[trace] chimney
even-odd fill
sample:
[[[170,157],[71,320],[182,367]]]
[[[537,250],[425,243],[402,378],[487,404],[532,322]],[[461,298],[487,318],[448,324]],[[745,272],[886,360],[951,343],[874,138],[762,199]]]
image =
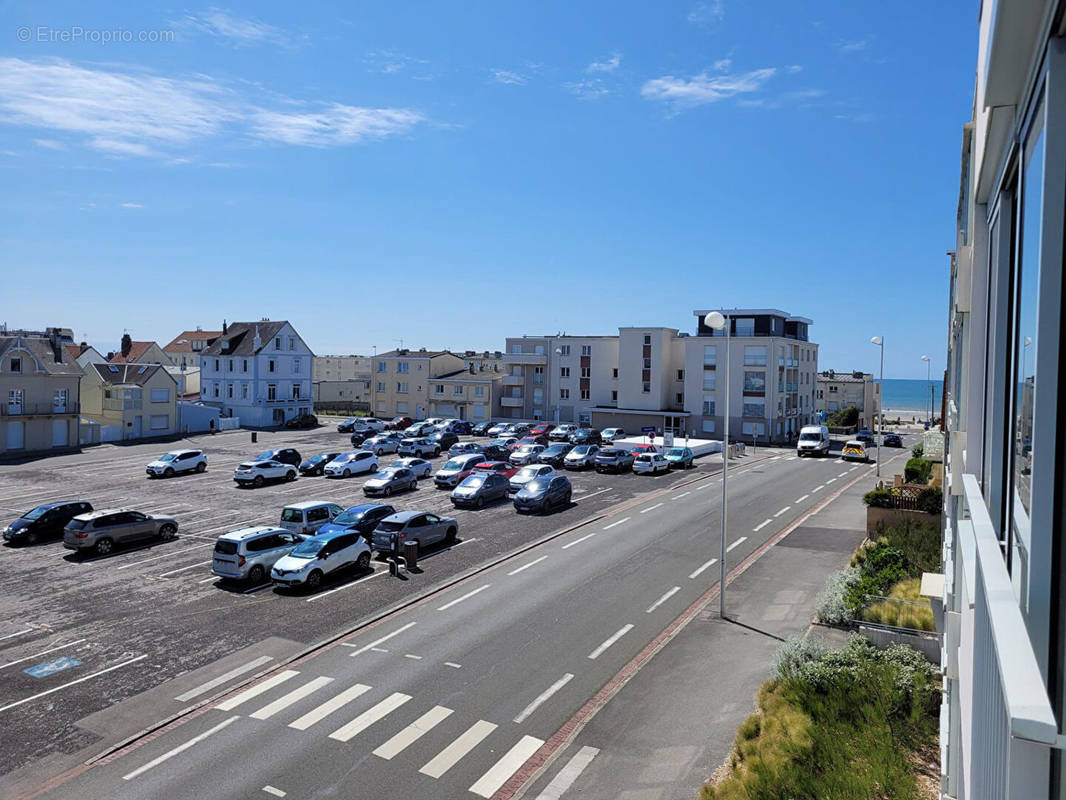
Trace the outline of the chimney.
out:
[[[49,337],[56,363],[63,363],[63,358],[62,345],[59,340],[58,329],[52,329],[49,335]]]
[[[261,339],[258,325],[256,325],[254,330],[253,347],[254,351],[257,353],[261,346]]]

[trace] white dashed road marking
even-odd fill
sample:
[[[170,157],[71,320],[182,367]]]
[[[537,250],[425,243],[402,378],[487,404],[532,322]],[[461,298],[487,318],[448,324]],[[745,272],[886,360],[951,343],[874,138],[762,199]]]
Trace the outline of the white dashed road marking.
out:
[[[676,593],[680,590],[681,586],[674,586],[650,606],[646,611],[646,613],[651,613]]]
[[[575,677],[570,673],[566,673],[558,680],[536,698],[521,712],[514,718],[514,722],[520,724],[526,720],[537,708],[545,702]]]
[[[689,579],[693,579],[699,576],[703,572],[710,567],[719,561],[715,558],[713,558],[702,565],[689,575]]]
[[[627,624],[596,648],[588,657],[590,660],[594,660],[626,634],[634,627],[632,624]]]
[[[122,777],[125,781],[132,780],[147,771],[192,747],[236,721],[240,717],[235,715],[173,749],[152,760]]]
[[[444,611],[485,590],[490,588],[491,584],[485,584],[445,604],[437,609],[439,611]]]
[[[405,625],[393,632],[374,641],[351,654],[353,657],[373,648],[414,626],[416,622],[412,622]]]
[[[544,555],[530,562],[507,573],[508,577],[519,573],[545,560],[548,556]]]
[[[603,530],[607,530],[622,524],[630,520],[632,517],[626,517],[604,527]]]
[[[727,547],[727,552],[732,550],[748,539],[742,536],[736,540]]]
[[[656,509],[664,505],[665,504],[661,502],[649,507],[641,510],[640,513],[646,513]]]

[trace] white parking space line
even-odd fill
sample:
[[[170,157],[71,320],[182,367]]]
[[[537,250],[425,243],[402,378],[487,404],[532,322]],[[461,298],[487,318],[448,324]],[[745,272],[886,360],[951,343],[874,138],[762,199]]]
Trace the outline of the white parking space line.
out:
[[[164,558],[169,558],[175,555],[206,547],[212,545],[209,543],[205,543],[180,550],[172,551],[148,558],[122,565],[115,569],[122,570]]]
[[[416,625],[416,622],[410,622],[396,630],[368,644],[351,654],[353,657],[374,648],[383,643]]]
[[[570,673],[566,673],[558,680],[536,698],[519,713],[513,721],[519,725],[531,716],[533,712],[575,677]]]
[[[560,800],[565,793],[573,784],[598,753],[600,749],[589,746],[584,746],[567,763],[558,773],[536,800]]]
[[[768,518],[753,528],[753,532],[757,532],[767,525],[771,523],[772,519]]]
[[[376,569],[372,574],[366,576],[334,588],[316,594],[306,599],[305,602],[312,602],[335,593],[352,587],[375,577],[388,574],[387,568]]]
[[[133,658],[67,683],[8,704],[4,706],[0,707],[0,712],[2,712],[40,698],[69,687],[87,681],[91,679],[120,668],[140,661],[147,657],[147,653]]]
[[[786,459],[787,461],[797,460],[798,456],[792,456]]]
[[[159,574],[157,577],[161,578],[181,572],[211,564],[211,560],[200,562]]]
[[[741,536],[727,547],[727,552],[731,551],[748,539],[746,536]]]
[[[548,556],[544,555],[530,562],[507,573],[508,577],[519,573],[547,559]]]
[[[674,586],[651,605],[646,611],[646,613],[652,613],[661,605],[680,590],[681,586]]]
[[[825,488],[825,484],[822,484],[812,489],[811,494],[815,493]]]
[[[346,705],[371,689],[369,685],[355,684],[308,712],[287,726],[299,730],[305,730]]]
[[[477,781],[469,788],[472,793],[485,798],[491,798],[503,785],[543,744],[543,740],[525,735]]]
[[[225,728],[241,717],[234,715],[215,726],[143,765],[135,770],[123,776],[123,780],[131,780],[175,756],[179,755],[217,732]]]
[[[661,502],[654,505],[644,509],[640,511],[641,514],[650,512],[664,505],[665,503]]]
[[[201,584],[213,581],[217,581],[221,579],[217,576],[212,574],[210,577],[197,581],[198,584]]]
[[[561,549],[567,549],[583,542],[592,537],[596,535],[595,532],[588,534],[573,541],[565,545],[563,545]]]
[[[412,696],[397,692],[389,696],[358,716],[350,722],[330,734],[328,737],[345,743],[410,700]]]
[[[180,702],[185,702],[205,693],[245,673],[274,660],[272,656],[261,656],[231,670],[174,698]]]
[[[490,588],[491,584],[485,584],[445,604],[437,609],[439,611],[444,611],[468,599],[489,588]]]
[[[778,517],[790,510],[791,506],[786,506],[781,509],[773,515],[774,519]]]
[[[8,639],[28,633],[36,629],[34,628],[28,627],[23,630],[2,636],[0,636],[0,641]]]
[[[674,500],[677,500],[691,494],[691,491],[687,491],[677,495],[674,496],[670,499]]]
[[[404,654],[404,657],[413,660],[423,660],[423,656],[416,655],[412,654]]]
[[[285,670],[230,698],[214,707],[220,710],[229,711],[246,702],[268,691],[272,688],[296,676],[300,672],[293,670]]]
[[[444,662],[445,666],[446,666],[457,669],[461,668],[461,665],[457,663],[453,662]]]
[[[602,530],[608,530],[615,527],[620,525],[630,520],[632,517],[626,517],[604,527]]]
[[[418,772],[438,779],[496,729],[497,725],[483,720],[479,720],[422,767]]]
[[[249,715],[253,719],[265,720],[332,682],[334,678],[322,676],[315,678],[303,685],[261,708]]]
[[[586,495],[579,496],[574,502],[578,502],[590,499],[592,497],[602,494],[606,492],[612,491],[613,487],[609,487]]]
[[[620,639],[634,627],[632,624],[627,624],[600,645],[588,655],[589,660],[594,660]]]
[[[270,785],[266,785],[261,789],[266,793],[276,797],[283,798],[286,796],[286,792],[282,790],[276,788]]]
[[[450,709],[439,705],[424,714],[372,752],[382,759],[390,760],[427,733],[454,712]]]
[[[689,575],[689,579],[693,579],[699,576],[703,572],[707,569],[714,565],[718,560],[717,558],[713,558],[699,567]]]
[[[49,648],[36,654],[12,661],[6,663],[0,666],[0,670],[26,661],[31,660],[50,653],[67,648],[86,641],[86,638],[75,640],[64,644]]]

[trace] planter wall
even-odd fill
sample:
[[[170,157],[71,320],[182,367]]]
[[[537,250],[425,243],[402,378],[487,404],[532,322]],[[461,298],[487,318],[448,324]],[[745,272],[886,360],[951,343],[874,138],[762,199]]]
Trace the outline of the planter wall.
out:
[[[922,653],[932,664],[941,665],[941,644],[940,637],[934,633],[911,633],[901,629],[892,629],[887,627],[873,626],[858,621],[858,630],[873,644],[879,648],[885,648],[894,644],[904,644]]]
[[[898,509],[867,507],[867,519],[866,528],[868,537],[874,540],[879,526],[890,526],[901,525],[907,521],[924,525],[932,529],[938,537],[942,528],[942,514],[931,514],[921,511]]]

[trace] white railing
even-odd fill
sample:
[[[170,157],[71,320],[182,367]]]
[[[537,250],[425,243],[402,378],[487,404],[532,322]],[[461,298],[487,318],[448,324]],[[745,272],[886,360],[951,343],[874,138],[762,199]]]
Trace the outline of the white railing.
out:
[[[240,427],[239,418],[235,417],[223,417],[218,419],[218,430],[235,430]]]
[[[973,474],[963,474],[963,493],[955,507],[951,573],[955,579],[954,606],[962,618],[959,653],[972,652],[972,665],[959,669],[959,700],[968,723],[957,740],[966,754],[955,753],[956,769],[970,772],[962,777],[965,797],[983,800],[1029,800],[1047,796],[1051,750],[1059,745],[1058,728],[1029,636],[978,481]]]

